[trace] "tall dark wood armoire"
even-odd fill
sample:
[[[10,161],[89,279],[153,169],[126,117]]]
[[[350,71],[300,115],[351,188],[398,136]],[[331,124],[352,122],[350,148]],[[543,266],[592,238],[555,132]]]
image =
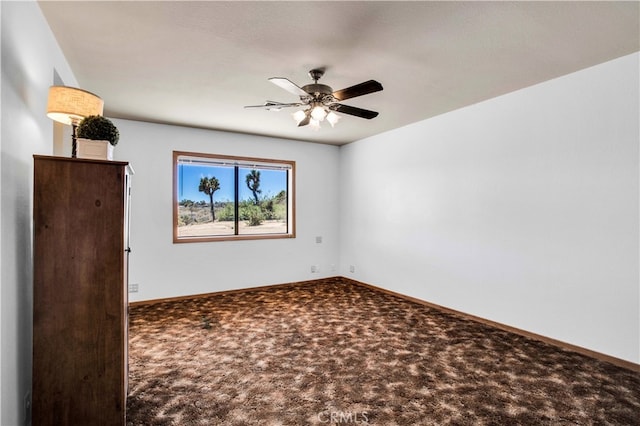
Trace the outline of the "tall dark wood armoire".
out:
[[[33,361],[32,422],[33,426],[54,425],[125,425],[128,369],[127,362],[128,255],[129,251],[128,224],[131,172],[127,162],[105,161],[58,157],[34,156],[34,218]]]

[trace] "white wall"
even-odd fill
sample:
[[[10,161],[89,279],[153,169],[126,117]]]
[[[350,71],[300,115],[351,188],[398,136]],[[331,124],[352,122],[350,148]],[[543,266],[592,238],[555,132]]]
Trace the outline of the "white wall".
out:
[[[24,2],[0,2],[2,75],[1,86],[1,179],[0,206],[1,266],[1,351],[1,403],[0,424],[7,426],[25,424],[23,400],[31,385],[32,273],[32,208],[33,154],[51,154],[53,122],[45,116],[48,88],[52,83],[55,68],[68,85],[77,84],[36,2]]]
[[[639,265],[639,54],[635,54],[342,147],[341,154],[341,274],[401,293],[637,363],[640,362]],[[355,265],[355,274],[349,273],[349,265]]]
[[[139,293],[130,293],[130,301],[162,298],[306,280],[337,275],[338,251],[338,179],[339,147],[270,138],[124,120],[113,120],[119,129],[121,137],[115,151],[115,159],[130,162],[134,169],[132,198],[130,282],[139,284]],[[172,152],[175,150],[287,160],[296,161],[296,239],[291,239],[190,243],[172,244]],[[311,273],[311,265],[320,265],[320,273]],[[315,236],[323,236],[321,245],[316,243]]]
[[[333,276],[330,265],[337,265],[339,274],[639,363],[638,151],[638,53],[596,67],[347,146],[343,148],[114,119],[122,134],[115,159],[131,161],[136,171],[133,190],[131,280],[140,284],[140,293],[130,295],[134,301]],[[48,89],[55,68],[66,85],[78,85],[35,2],[0,2],[1,53],[0,180],[0,339],[0,425],[24,424],[23,397],[30,390],[32,290],[31,231],[33,155],[52,153],[53,124],[44,114]],[[297,239],[173,245],[171,239],[171,153],[173,149],[295,160],[298,168],[297,191]],[[310,274],[311,264],[321,265],[320,274]],[[323,236],[323,244],[315,244],[315,236]]]

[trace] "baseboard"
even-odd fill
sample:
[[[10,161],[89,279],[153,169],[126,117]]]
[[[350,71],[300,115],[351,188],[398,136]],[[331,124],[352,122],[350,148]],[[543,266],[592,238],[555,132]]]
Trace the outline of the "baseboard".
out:
[[[256,291],[261,291],[265,290],[290,287],[290,286],[309,285],[314,285],[320,282],[325,282],[328,280],[343,280],[343,277],[335,277],[317,279],[304,281],[270,285],[250,287],[230,290],[226,290],[192,295],[163,298],[132,302],[128,303],[130,307],[134,307],[169,302],[181,301],[185,300],[210,297],[213,296],[220,296],[226,294],[231,294]]]
[[[343,277],[343,279],[353,284],[365,287],[373,290],[378,291],[409,301],[446,312],[463,318],[478,322],[509,332],[536,340],[567,350],[579,353],[601,361],[607,362],[620,367],[636,372],[640,372],[640,364],[635,363],[608,355],[545,336],[530,332],[514,327],[476,316],[452,309],[416,298],[348,278]]]
[[[410,302],[416,303],[490,326],[552,345],[562,349],[571,351],[636,372],[640,372],[640,364],[618,358],[568,343],[490,320],[469,314],[399,293],[346,277],[336,276],[333,277],[304,281],[262,286],[183,296],[132,302],[128,305],[134,307],[160,303],[177,301],[228,294],[258,291],[304,285],[315,285],[319,283],[327,283],[327,281],[346,282],[397,297]]]

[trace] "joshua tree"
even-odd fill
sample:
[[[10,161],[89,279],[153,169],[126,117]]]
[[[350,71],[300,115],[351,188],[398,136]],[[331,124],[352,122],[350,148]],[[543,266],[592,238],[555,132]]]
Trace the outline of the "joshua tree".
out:
[[[246,183],[248,188],[252,191],[255,201],[255,205],[259,204],[258,194],[259,194],[263,191],[259,189],[260,183],[260,171],[254,169],[246,175]]]
[[[210,209],[212,217],[212,221],[215,221],[214,204],[213,196],[215,191],[220,190],[220,185],[218,179],[214,177],[209,178],[205,177],[202,177],[199,186],[198,190],[205,193],[205,194],[209,195],[210,201]]]

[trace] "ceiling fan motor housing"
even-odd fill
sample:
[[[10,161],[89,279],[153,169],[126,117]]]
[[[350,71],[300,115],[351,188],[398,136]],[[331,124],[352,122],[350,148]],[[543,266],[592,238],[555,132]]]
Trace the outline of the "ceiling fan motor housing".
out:
[[[302,87],[302,91],[303,90],[311,95],[313,99],[318,101],[323,100],[327,96],[331,96],[333,90],[330,86],[322,84],[315,83],[313,84],[309,84]]]

